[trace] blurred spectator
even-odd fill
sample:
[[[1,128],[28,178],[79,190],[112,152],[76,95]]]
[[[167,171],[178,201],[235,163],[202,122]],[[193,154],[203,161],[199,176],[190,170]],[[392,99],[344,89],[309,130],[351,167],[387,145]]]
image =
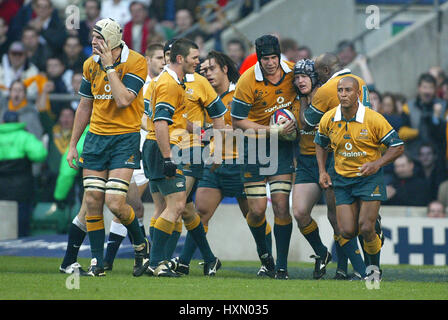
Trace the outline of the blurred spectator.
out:
[[[337,48],[337,54],[341,63],[342,67],[347,67],[348,65],[353,64],[359,67],[361,74],[361,76],[364,80],[369,90],[374,89],[374,80],[370,70],[368,66],[367,58],[362,55],[357,53],[354,43],[348,40],[343,40],[338,43]]]
[[[63,49],[62,61],[66,68],[75,72],[82,71],[84,61],[88,58],[82,51],[82,46],[78,37],[76,36],[67,36]]]
[[[49,46],[43,44],[39,42],[39,34],[34,28],[30,26],[26,26],[23,30],[21,39],[26,51],[26,54],[29,60],[41,71],[46,71],[46,60],[53,54]]]
[[[7,37],[8,30],[8,26],[6,23],[4,18],[0,17],[0,57],[7,53],[9,46],[11,42],[11,39]]]
[[[354,44],[351,41],[347,40],[343,40],[338,43],[337,48],[337,54],[341,64],[343,67],[347,66],[354,61],[357,55]]]
[[[48,157],[42,169],[40,184],[39,188],[43,191],[39,200],[46,202],[52,202],[54,201],[53,197],[54,189],[59,171],[59,167],[61,159],[69,144],[73,127],[75,112],[70,106],[61,110],[57,122],[51,127],[47,127],[45,128],[48,139],[47,138],[48,144],[47,148],[48,150]]]
[[[4,19],[6,26],[10,24],[12,18],[16,15],[19,10],[21,5],[22,5],[23,1],[15,0],[0,0],[0,19]]]
[[[300,46],[298,49],[298,60],[307,59],[313,59],[312,52],[310,48],[306,46]]]
[[[431,201],[430,188],[428,183],[423,177],[416,174],[415,163],[409,155],[403,154],[393,162],[395,177],[386,185],[387,197],[388,200],[383,204],[388,205],[415,206],[425,206]]]
[[[35,104],[28,101],[26,94],[26,88],[23,82],[19,80],[15,80],[11,85],[9,92],[9,99],[2,99],[0,107],[0,118],[3,118],[4,113],[10,111],[16,112],[18,117],[18,122],[22,122],[26,124],[26,130],[34,135],[37,139],[41,139],[43,133],[43,129],[40,121],[38,112]]]
[[[444,80],[441,86],[441,99],[442,99],[448,103],[448,78]]]
[[[239,39],[236,38],[229,40],[226,45],[226,53],[232,60],[236,65],[238,69],[240,68],[246,56],[246,49],[244,43]]]
[[[442,94],[443,94],[442,90],[442,86],[443,82],[447,79],[446,75],[444,71],[441,67],[437,66],[434,66],[429,69],[428,73],[432,75],[436,80],[436,95],[438,98],[442,98]]]
[[[46,73],[49,81],[53,84],[53,88],[51,88],[51,84],[49,85],[50,89],[49,93],[69,93],[70,84],[73,71],[67,70],[61,58],[55,56],[47,59],[47,66]],[[63,108],[67,107],[68,103],[63,101],[51,101],[51,110],[57,117]]]
[[[131,15],[129,10],[130,0],[104,0],[101,5],[101,9],[100,18],[111,18],[118,22],[122,27],[131,19]]]
[[[47,156],[47,151],[42,143],[32,134],[25,130],[25,123],[19,123],[19,117],[16,112],[9,111],[4,114],[3,119],[4,123],[0,124],[0,185],[3,186],[0,190],[0,200],[18,201],[18,233],[19,237],[29,236],[30,230],[30,222],[33,208],[34,190],[34,178],[32,172],[32,162],[43,162]]]
[[[289,38],[285,38],[280,41],[281,52],[285,57],[287,61],[294,62],[294,63],[298,61],[298,48],[299,48],[296,40]]]
[[[175,29],[176,12],[182,9],[186,9],[190,12],[195,12],[196,9],[201,0],[152,0],[149,8],[150,16],[160,22],[163,26],[171,29]]]
[[[43,45],[49,45],[54,53],[60,53],[66,36],[65,27],[61,21],[56,10],[54,10],[51,0],[33,0],[32,2],[22,7],[15,17],[12,21],[9,31],[9,35],[14,39],[19,39],[22,33],[23,28],[28,25],[34,28],[38,32],[40,37],[39,40]]]
[[[75,112],[78,107],[80,99],[80,97],[78,93],[81,85],[82,79],[82,72],[77,72],[79,73],[73,73],[72,77],[71,88],[71,93],[74,95],[75,99],[71,101],[70,105]]]
[[[31,63],[27,57],[24,45],[21,42],[17,41],[13,42],[9,48],[8,53],[2,56],[0,68],[0,88],[3,92],[7,92],[9,88],[13,81],[18,79],[23,80],[30,77],[34,76],[38,74],[38,69],[35,65]],[[33,97],[37,95],[37,89],[36,85],[33,85],[28,88],[28,95]]]
[[[434,218],[445,218],[446,216],[445,206],[441,202],[436,200],[429,203],[427,213],[427,217]]]
[[[369,90],[369,97],[372,109],[377,112],[382,113],[382,97],[380,93],[376,90]]]
[[[205,48],[205,36],[202,32],[198,31],[192,33],[192,40],[198,45],[199,49],[199,54],[200,54],[199,58],[201,63],[202,63],[208,54],[207,50]]]
[[[401,113],[398,111],[396,99],[394,94],[390,93],[384,93],[382,97],[381,108],[381,112],[383,115],[385,117],[395,130],[397,132],[398,132],[402,125],[403,121]]]
[[[419,149],[419,153],[418,160],[420,164],[423,175],[428,182],[430,188],[431,200],[437,199],[439,185],[447,178],[446,168],[444,160],[437,156],[437,152],[431,144],[427,143],[421,145]]]
[[[446,101],[436,98],[436,80],[430,74],[426,73],[419,76],[418,83],[417,97],[403,106],[403,125],[399,133],[400,137],[405,141],[407,150],[413,158],[417,158],[419,146],[423,143],[432,143],[437,150],[446,150],[446,124],[445,120],[446,108]]]
[[[131,2],[129,9],[131,16],[131,20],[124,26],[123,35],[123,40],[127,43],[128,47],[144,55],[146,49],[148,40],[152,33],[153,28],[151,20],[148,17],[148,9],[143,3],[136,1]]]
[[[92,29],[99,19],[100,21],[101,1],[97,0],[87,0],[84,4],[85,16],[85,20],[80,21],[80,28],[78,32],[79,37],[82,45],[84,49],[84,53],[88,56],[90,56],[91,52]]]
[[[194,20],[192,12],[187,9],[181,9],[176,12],[175,21],[175,27],[176,35],[179,35],[188,30],[193,26]],[[192,38],[191,35],[187,35],[188,38]]]
[[[243,61],[239,69],[239,73],[242,75],[245,71],[257,63],[257,57],[256,52],[253,52],[247,56]]]
[[[404,113],[403,112],[403,107],[406,103],[407,105],[407,99],[405,95],[399,93],[395,93],[394,96],[395,96],[397,111],[400,114]]]
[[[252,0],[244,0],[240,10],[240,15],[242,19],[251,13],[252,13],[255,8],[254,1]],[[260,3],[260,7],[270,2],[272,0],[260,0],[259,3]]]

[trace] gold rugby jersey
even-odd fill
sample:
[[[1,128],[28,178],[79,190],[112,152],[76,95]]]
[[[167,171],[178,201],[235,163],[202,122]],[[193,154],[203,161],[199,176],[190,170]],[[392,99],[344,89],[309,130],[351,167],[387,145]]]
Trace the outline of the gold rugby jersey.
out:
[[[98,55],[91,56],[84,62],[83,69],[83,76],[79,94],[84,97],[89,99],[93,99],[93,108],[90,123],[90,132],[100,135],[113,135],[122,134],[140,131],[141,119],[144,111],[143,92],[142,88],[145,82],[147,74],[147,63],[145,58],[140,54],[130,49],[124,45],[118,62],[114,63],[114,67],[119,77],[127,89],[137,95],[130,105],[124,108],[118,108],[113,96],[107,75],[102,65]]]
[[[305,155],[315,155],[315,146],[314,139],[317,132],[317,128],[312,129],[314,130],[306,131],[304,130],[299,120],[298,121],[301,107],[299,96],[294,101],[292,107],[292,111],[297,120],[298,128],[300,132],[299,146],[299,150],[300,154]]]
[[[231,107],[235,90],[235,84],[230,83],[228,90],[220,96],[222,102],[228,111],[224,114],[224,118],[226,129],[233,130],[232,123],[231,114],[230,116]],[[223,137],[222,146],[223,150],[222,151],[222,159],[236,159],[238,156],[238,150],[236,142],[236,138],[232,138],[232,142],[226,142],[226,136],[223,132],[222,139]],[[211,119],[207,114],[206,122],[208,127],[211,127],[212,123]],[[214,151],[214,141],[212,139],[210,149],[213,154]]]
[[[317,126],[324,113],[340,104],[337,94],[337,84],[341,78],[349,76],[354,78],[358,81],[361,94],[360,98],[361,102],[364,106],[371,107],[370,102],[368,89],[363,79],[351,73],[350,69],[344,69],[335,73],[326,83],[319,87],[312,99],[311,105],[307,109],[304,114],[305,122],[310,126]]]
[[[167,66],[164,69],[160,75],[151,81],[146,97],[150,96],[148,102],[148,115],[151,111],[151,117],[147,120],[154,122],[160,120],[168,121],[169,127],[170,143],[177,145],[181,136],[186,134],[186,120],[183,116],[185,109],[184,105],[185,89],[184,83],[179,80],[176,73]],[[154,131],[149,131],[147,138],[154,140],[156,140],[155,133]]]
[[[360,167],[365,163],[375,161],[381,157],[381,147],[382,143],[388,147],[395,147],[403,144],[397,133],[383,116],[379,113],[369,108],[364,106],[359,102],[358,110],[354,118],[349,120],[344,119],[340,105],[327,112],[322,118],[319,125],[319,129],[314,141],[325,149],[329,144],[334,152],[335,169],[338,174],[347,177],[355,177],[360,176]]]
[[[237,83],[232,104],[231,116],[237,119],[247,119],[259,124],[268,126],[271,116],[276,110],[286,108],[291,110],[292,104],[297,95],[293,85],[294,71],[293,73],[294,63],[288,62],[281,60],[280,67],[283,71],[283,75],[281,79],[277,84],[273,84],[265,79],[262,72],[260,63],[258,61],[255,65],[244,72]]]
[[[197,73],[192,74],[187,74],[185,77],[185,98],[184,102],[185,106],[185,112],[184,116],[187,120],[203,129],[207,129],[207,117],[210,119],[222,117],[227,111],[220,98],[215,91],[206,78]],[[188,140],[182,140],[180,146],[184,148],[203,146],[203,145],[200,141],[200,137],[190,132]]]

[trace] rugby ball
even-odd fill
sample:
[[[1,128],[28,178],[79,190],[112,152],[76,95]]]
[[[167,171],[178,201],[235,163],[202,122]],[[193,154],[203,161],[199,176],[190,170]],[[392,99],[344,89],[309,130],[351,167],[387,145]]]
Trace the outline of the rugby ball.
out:
[[[276,125],[280,127],[284,125],[286,121],[291,121],[293,122],[295,126],[295,130],[290,134],[289,135],[281,134],[279,136],[280,139],[288,141],[292,141],[296,140],[298,136],[298,132],[297,127],[298,129],[297,121],[295,117],[292,112],[286,109],[279,109],[274,112],[271,117],[270,121],[270,125]]]

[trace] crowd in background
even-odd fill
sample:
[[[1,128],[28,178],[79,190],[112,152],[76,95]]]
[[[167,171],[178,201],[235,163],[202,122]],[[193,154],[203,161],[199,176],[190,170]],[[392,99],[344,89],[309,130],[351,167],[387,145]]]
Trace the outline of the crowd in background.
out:
[[[227,25],[219,10],[227,5],[228,0],[218,0],[214,6],[205,6],[202,0],[108,0],[104,1],[90,0],[81,1],[59,0],[0,0],[0,164],[0,200],[16,200],[31,207],[38,202],[54,202],[53,193],[61,158],[69,143],[79,98],[77,94],[81,83],[83,62],[91,55],[91,31],[96,22],[102,18],[109,17],[118,21],[123,27],[123,39],[130,48],[143,54],[148,44],[155,42],[163,43],[167,40],[184,35],[197,43],[204,58],[206,54],[203,44],[210,39],[215,39],[215,48],[228,54],[242,73],[256,62],[256,55],[246,40],[235,38],[222,45],[220,35]],[[376,88],[366,57],[356,52],[355,47],[349,40],[342,40],[335,49],[343,66],[357,65],[369,88],[372,108],[384,115],[406,143],[406,154],[385,168],[388,196],[387,205],[427,206],[437,200],[444,210],[448,203],[447,144],[447,125],[448,77],[440,67],[433,67],[417,79],[415,94],[407,97],[398,92],[379,92]],[[312,58],[319,54],[305,45],[294,40],[277,35],[280,40],[283,59],[295,62],[301,59]],[[72,28],[73,24],[67,23],[65,9],[70,4],[76,4],[80,10],[79,28]],[[254,11],[254,1],[242,1],[238,14],[240,19]],[[37,158],[29,155],[29,143],[42,144],[41,156]],[[10,148],[20,148],[19,156],[24,170],[17,170],[17,164],[10,154]],[[213,21],[204,21],[203,16],[206,10],[213,10],[218,13]],[[56,94],[71,95],[71,99],[49,99]],[[19,141],[14,134],[27,132],[27,137]],[[199,26],[194,32],[186,34],[195,24]],[[261,0],[259,4],[264,5],[271,0]]]

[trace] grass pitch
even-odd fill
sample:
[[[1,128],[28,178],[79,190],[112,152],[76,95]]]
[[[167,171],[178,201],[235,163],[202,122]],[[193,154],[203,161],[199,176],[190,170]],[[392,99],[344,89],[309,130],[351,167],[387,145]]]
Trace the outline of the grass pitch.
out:
[[[143,276],[138,278],[131,276],[133,259],[116,259],[113,270],[108,272],[106,277],[98,278],[80,277],[79,282],[79,289],[67,289],[66,284],[68,275],[59,273],[58,268],[62,259],[53,258],[20,257],[0,256],[0,300],[70,300],[74,299],[93,300],[123,300],[134,299],[161,300],[297,300],[306,299],[341,300],[345,299],[370,300],[448,300],[448,266],[441,267],[429,266],[383,266],[383,280],[380,284],[380,289],[367,289],[365,282],[361,281],[352,282],[331,280],[335,273],[335,263],[330,264],[324,278],[317,281],[312,279],[313,263],[289,263],[290,280],[285,281],[270,279],[260,279],[255,276],[259,266],[259,262],[235,261],[223,261],[223,268],[212,278],[202,276],[202,267],[198,265],[198,261],[191,261],[190,275],[174,279]],[[87,269],[89,262],[88,258],[78,260]]]

